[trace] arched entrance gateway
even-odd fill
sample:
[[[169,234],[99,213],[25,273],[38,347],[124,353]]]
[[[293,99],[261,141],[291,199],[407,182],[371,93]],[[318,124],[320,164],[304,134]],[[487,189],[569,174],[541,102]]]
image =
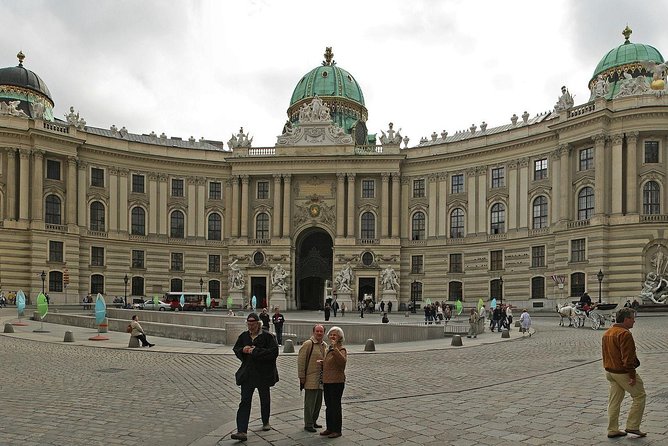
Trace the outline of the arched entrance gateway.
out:
[[[325,230],[318,228],[309,228],[299,235],[296,242],[295,281],[295,293],[297,308],[304,310],[314,310],[322,308],[326,280],[332,280],[333,257],[333,241],[331,237]]]

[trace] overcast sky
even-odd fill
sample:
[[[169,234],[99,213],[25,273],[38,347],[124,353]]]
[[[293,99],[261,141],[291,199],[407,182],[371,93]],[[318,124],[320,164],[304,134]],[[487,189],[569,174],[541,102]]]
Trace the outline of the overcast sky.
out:
[[[490,128],[508,123],[513,112],[519,116],[526,110],[533,116],[552,109],[564,84],[580,105],[590,98],[587,86],[596,65],[606,52],[624,42],[621,32],[627,24],[633,29],[632,42],[649,44],[668,55],[668,34],[659,2],[631,2],[627,0],[517,1],[339,0],[333,3],[314,0],[193,1],[153,0],[132,1],[108,0],[0,0],[3,28],[0,44],[0,67],[17,65],[16,53],[21,49],[27,57],[23,65],[39,74],[51,90],[56,116],[61,118],[73,105],[92,127],[126,126],[131,133],[165,132],[168,136],[193,137],[227,141],[241,126],[254,137],[253,147],[273,146],[283,126],[293,89],[304,74],[322,63],[325,46],[331,46],[338,66],[352,73],[362,88],[369,115],[368,128],[372,134],[386,129],[391,120],[415,146],[420,138],[446,129],[450,134],[486,120]]]

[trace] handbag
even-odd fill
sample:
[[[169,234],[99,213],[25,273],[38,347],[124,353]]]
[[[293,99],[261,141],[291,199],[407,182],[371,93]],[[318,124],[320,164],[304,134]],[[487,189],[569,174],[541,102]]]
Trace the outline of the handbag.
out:
[[[126,329],[126,333],[131,333],[132,331],[132,327],[129,323]]]
[[[308,367],[310,362],[310,358],[312,354],[314,345],[314,344],[311,340],[311,348],[307,357],[305,369],[305,380],[307,375]],[[304,390],[305,383],[302,383],[300,380],[300,393],[303,389]]]

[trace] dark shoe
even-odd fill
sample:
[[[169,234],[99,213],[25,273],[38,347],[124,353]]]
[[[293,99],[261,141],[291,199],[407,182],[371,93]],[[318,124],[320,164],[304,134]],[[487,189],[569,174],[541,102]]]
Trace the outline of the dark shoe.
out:
[[[150,348],[151,347],[155,346],[155,344],[151,344],[149,343],[148,347]]]
[[[627,433],[622,431],[618,431],[613,433],[608,433],[607,437],[609,438],[613,438],[622,437],[627,435]]]
[[[320,433],[319,435],[323,436],[327,436],[331,434],[332,432],[329,430],[325,430],[321,432]]]
[[[262,427],[262,431],[270,431],[272,429],[269,423],[264,423]]]
[[[323,426],[316,423],[314,423],[313,427],[316,428],[322,428]]]
[[[625,432],[628,433],[635,435],[639,437],[644,437],[648,434],[637,429],[625,429]]]
[[[248,434],[239,432],[231,435],[231,438],[236,440],[243,441],[247,441],[247,435]]]
[[[318,431],[314,428],[315,427],[308,426],[304,427],[304,430],[308,432],[316,432]]]
[[[337,438],[342,436],[342,434],[340,433],[333,432],[328,435],[328,438]]]

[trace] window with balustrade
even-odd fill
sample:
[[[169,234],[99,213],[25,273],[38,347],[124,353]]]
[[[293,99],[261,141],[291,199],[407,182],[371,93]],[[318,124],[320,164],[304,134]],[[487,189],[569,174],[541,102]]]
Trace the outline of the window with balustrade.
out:
[[[594,191],[592,187],[584,187],[579,191],[577,199],[578,207],[578,220],[581,221],[590,219],[593,215],[594,211]]]
[[[266,213],[259,213],[256,218],[256,239],[269,239],[269,215]]]
[[[361,233],[360,235],[361,239],[366,239],[368,240],[376,238],[375,227],[375,215],[371,212],[364,212],[361,216]]]
[[[213,212],[208,217],[208,223],[207,227],[208,231],[208,240],[213,240],[220,241],[222,238],[222,218],[220,214]]]
[[[45,223],[47,224],[62,225],[61,208],[61,198],[54,194],[51,194],[46,197],[45,202]]]
[[[424,213],[419,211],[414,213],[412,217],[411,240],[422,240],[426,239],[426,217]]]
[[[450,238],[460,238],[464,237],[464,211],[460,208],[455,208],[450,215]]]
[[[499,234],[505,232],[505,206],[501,203],[496,203],[491,207],[490,218],[490,234]]]
[[[661,213],[660,204],[660,187],[658,183],[654,181],[649,181],[644,184],[643,189],[643,214],[648,215],[656,215]]]
[[[178,210],[176,210],[171,213],[170,218],[170,238],[185,238],[185,218],[183,212]]]
[[[104,206],[101,202],[97,201],[93,201],[90,205],[90,230],[95,231],[105,231],[105,210]]]
[[[144,209],[139,206],[134,206],[131,211],[131,235],[135,235],[144,236],[146,233],[146,213]]]
[[[533,202],[533,220],[532,225],[533,229],[539,229],[548,227],[548,201],[546,197],[541,195],[535,198]]]

